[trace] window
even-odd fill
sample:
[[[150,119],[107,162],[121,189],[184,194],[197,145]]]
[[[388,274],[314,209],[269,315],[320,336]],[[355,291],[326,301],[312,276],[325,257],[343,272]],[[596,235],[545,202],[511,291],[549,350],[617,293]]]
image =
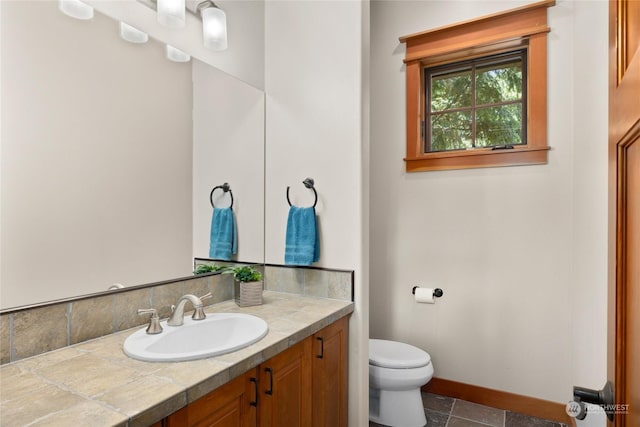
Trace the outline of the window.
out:
[[[548,0],[505,12],[400,38],[407,45],[406,64],[407,86],[407,145],[406,168],[408,172],[421,171],[536,164],[547,163],[546,72],[546,36],[549,30],[546,24],[546,9],[556,3]]]
[[[487,147],[505,147],[517,145],[526,145],[526,104],[526,76],[526,72],[526,51],[522,50],[512,54],[497,55],[425,69],[425,80],[427,106],[426,110],[426,119],[422,127],[426,126],[425,143],[425,152],[434,152]]]

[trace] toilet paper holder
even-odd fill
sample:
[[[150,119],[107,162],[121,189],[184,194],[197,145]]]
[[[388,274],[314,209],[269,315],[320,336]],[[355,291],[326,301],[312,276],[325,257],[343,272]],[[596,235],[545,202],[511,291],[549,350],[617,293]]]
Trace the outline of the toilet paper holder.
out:
[[[443,290],[439,288],[435,288],[433,294],[434,297],[438,298],[442,296],[443,296]],[[420,287],[418,286],[414,286],[412,289],[412,294],[415,295],[416,289]]]
[[[614,421],[615,407],[617,406],[615,402],[614,389],[613,385],[611,381],[607,381],[603,388],[599,390],[588,389],[583,387],[573,386],[573,394],[574,400],[567,405],[571,405],[575,418],[582,420],[586,417],[587,413],[583,402],[599,405],[604,409],[607,417],[610,421]]]

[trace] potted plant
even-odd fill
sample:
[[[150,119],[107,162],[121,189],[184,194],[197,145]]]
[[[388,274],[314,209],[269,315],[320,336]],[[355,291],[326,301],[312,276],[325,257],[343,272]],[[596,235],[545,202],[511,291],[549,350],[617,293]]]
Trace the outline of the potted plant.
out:
[[[230,268],[224,272],[234,274],[234,298],[237,305],[243,307],[258,305],[262,305],[263,278],[262,273],[256,269],[250,266],[240,266],[236,267]]]
[[[228,269],[228,266],[223,265],[209,264],[199,264],[194,271],[194,274],[199,275],[197,274],[202,274],[214,272],[221,272],[224,270]]]

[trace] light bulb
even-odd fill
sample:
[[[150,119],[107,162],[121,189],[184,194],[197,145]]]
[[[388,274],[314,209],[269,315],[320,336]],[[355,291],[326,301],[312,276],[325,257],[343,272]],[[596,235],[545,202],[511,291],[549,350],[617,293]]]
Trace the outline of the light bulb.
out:
[[[166,47],[166,54],[168,59],[175,62],[186,62],[190,61],[191,57],[191,56],[184,52],[172,46],[167,44]]]
[[[171,28],[183,28],[185,25],[185,0],[157,0],[157,20],[161,24]]]
[[[59,9],[65,14],[73,18],[85,20],[92,19],[94,15],[94,8],[78,0],[59,0]]]
[[[201,11],[203,23],[203,36],[204,46],[209,49],[216,51],[226,50],[227,46],[227,35],[226,14],[222,10],[215,6],[211,6],[203,9]]]
[[[123,22],[120,22],[120,34],[121,38],[127,41],[134,43],[146,43],[148,40],[148,34],[137,29]]]

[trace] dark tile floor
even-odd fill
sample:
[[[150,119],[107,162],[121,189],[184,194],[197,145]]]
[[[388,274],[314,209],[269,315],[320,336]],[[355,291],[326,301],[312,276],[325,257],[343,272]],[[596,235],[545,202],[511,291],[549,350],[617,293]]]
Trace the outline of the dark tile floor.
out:
[[[546,427],[568,427],[563,424],[517,413],[494,408],[444,396],[428,393],[423,393],[422,398],[427,419],[427,427]],[[382,425],[370,422],[370,427],[377,427]]]

